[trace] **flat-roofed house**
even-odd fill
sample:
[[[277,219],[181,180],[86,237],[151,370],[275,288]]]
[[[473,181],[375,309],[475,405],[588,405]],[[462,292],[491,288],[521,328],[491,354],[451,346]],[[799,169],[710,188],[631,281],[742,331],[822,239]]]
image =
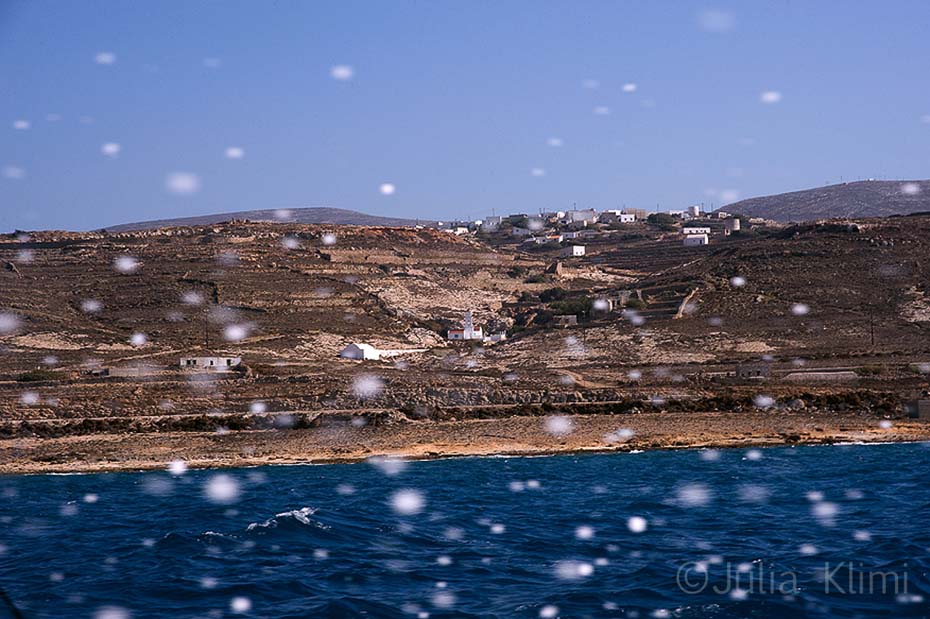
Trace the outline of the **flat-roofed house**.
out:
[[[560,257],[579,257],[585,255],[585,246],[581,245],[571,245],[564,248],[560,251]]]
[[[601,213],[599,221],[603,223],[634,223],[636,218],[634,214],[628,213],[618,210],[608,210]]]
[[[182,357],[179,363],[181,370],[198,371],[219,372],[232,371],[241,364],[241,357],[203,356],[205,357]]]
[[[379,360],[381,356],[381,351],[368,344],[362,343],[352,343],[343,348],[340,353],[340,357],[348,359],[359,360]]]
[[[503,217],[499,216],[490,216],[483,219],[481,225],[481,229],[484,231],[494,231],[498,229],[503,221]]]
[[[709,244],[709,236],[706,234],[690,234],[684,237],[683,244],[685,246],[700,246]]]
[[[708,226],[684,226],[682,229],[682,233],[686,235],[709,234],[711,233],[711,228]]]

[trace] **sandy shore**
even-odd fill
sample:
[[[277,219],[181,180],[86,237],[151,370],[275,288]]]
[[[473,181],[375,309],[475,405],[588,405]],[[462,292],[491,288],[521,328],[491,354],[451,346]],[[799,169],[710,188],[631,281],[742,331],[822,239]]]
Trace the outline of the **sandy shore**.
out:
[[[270,464],[346,462],[382,455],[415,459],[475,455],[529,455],[567,452],[715,447],[737,447],[848,442],[897,442],[930,440],[930,421],[895,420],[890,428],[882,428],[875,417],[838,415],[752,412],[748,413],[645,413],[630,415],[572,415],[572,433],[557,438],[545,430],[545,418],[531,417],[440,422],[414,422],[356,428],[345,424],[295,430],[234,431],[225,434],[188,432],[110,434],[47,438],[29,438],[0,440],[0,474],[160,469],[173,459],[182,458],[194,467],[231,467]],[[634,432],[631,439],[615,443],[608,436],[623,427]]]

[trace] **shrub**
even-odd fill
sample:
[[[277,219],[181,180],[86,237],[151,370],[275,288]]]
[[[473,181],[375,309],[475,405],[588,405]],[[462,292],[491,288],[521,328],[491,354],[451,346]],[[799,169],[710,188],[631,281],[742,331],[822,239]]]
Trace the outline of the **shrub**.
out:
[[[541,302],[546,303],[557,300],[562,299],[567,295],[567,291],[559,287],[545,290],[539,293],[539,298]]]
[[[665,213],[653,213],[648,216],[647,221],[653,224],[666,226],[676,224],[676,219],[672,215]]]
[[[532,284],[533,283],[543,283],[550,280],[544,273],[539,273],[528,276],[524,281],[524,283]]]
[[[60,380],[64,378],[64,377],[61,373],[47,369],[41,368],[35,369],[19,374],[16,379],[19,382],[32,382],[45,381]]]
[[[553,302],[549,305],[555,314],[566,315],[588,315],[592,307],[592,300],[586,297],[580,297],[578,298],[566,299]]]

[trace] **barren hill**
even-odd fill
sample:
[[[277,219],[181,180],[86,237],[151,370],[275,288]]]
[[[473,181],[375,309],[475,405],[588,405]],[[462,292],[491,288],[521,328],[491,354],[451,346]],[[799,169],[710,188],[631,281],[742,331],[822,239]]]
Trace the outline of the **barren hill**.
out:
[[[324,207],[306,207],[289,209],[269,209],[229,212],[180,218],[164,219],[122,224],[108,227],[107,230],[116,232],[184,226],[210,225],[235,220],[246,220],[260,222],[281,222],[311,224],[331,224],[377,226],[410,227],[419,224],[430,224],[435,222],[420,221],[412,219],[378,216],[347,209]]]
[[[844,183],[799,191],[747,199],[725,206],[725,211],[786,222],[797,222],[833,218],[884,217],[930,211],[930,180],[898,181],[881,181],[869,180]]]
[[[282,441],[291,441],[287,457],[363,458],[378,453],[453,453],[458,445],[525,453],[567,448],[566,438],[547,435],[537,417],[558,413],[585,416],[580,428],[607,414],[586,449],[616,446],[614,428],[638,427],[629,448],[714,444],[707,425],[721,412],[732,412],[723,445],[866,439],[879,429],[876,416],[901,415],[903,398],[925,387],[930,358],[930,215],[755,229],[686,249],[676,234],[644,225],[639,236],[613,230],[588,243],[588,255],[552,264],[557,248],[548,255],[427,229],[241,222],[129,232],[46,232],[0,235],[0,471],[12,467],[135,466],[134,449],[142,449],[157,467],[173,457],[206,463],[204,452],[239,465],[265,458],[279,462]],[[466,309],[489,333],[510,332],[500,343],[448,342],[444,330],[461,322]],[[182,356],[240,357],[243,364],[221,374],[191,372],[179,367]],[[736,363],[766,359],[773,376],[764,383],[735,375]],[[386,352],[380,360],[343,359],[339,351],[357,341]],[[660,413],[652,430],[630,419]],[[804,375],[842,377],[842,384],[821,383]],[[777,402],[770,414],[756,411],[766,401]]]
[[[690,281],[699,289],[690,318],[676,322],[676,328],[688,329],[687,323],[705,330],[710,319],[718,327],[710,329],[731,340],[735,349],[750,339],[765,343],[766,353],[783,354],[789,351],[805,358],[862,354],[865,350],[904,351],[926,350],[930,325],[930,216],[909,216],[896,218],[797,224],[742,245],[715,251],[702,261],[685,266],[673,276]]]
[[[867,362],[886,364],[888,377],[911,389],[920,378],[905,367],[930,356],[930,216],[913,217],[803,225],[720,238],[711,245],[676,254],[681,240],[650,236],[624,241],[623,231],[589,244],[590,254],[552,269],[550,258],[431,229],[275,224],[242,222],[119,233],[42,232],[0,236],[0,415],[16,433],[18,421],[52,423],[109,419],[113,429],[151,428],[169,415],[247,415],[256,400],[272,411],[362,410],[451,417],[512,414],[511,406],[558,406],[574,402],[625,402],[619,410],[640,409],[643,401],[676,401],[675,406],[721,406],[701,403],[729,384],[708,383],[705,377],[731,374],[735,363],[772,355],[786,374],[798,358],[813,366],[863,367]],[[179,369],[180,357],[209,353],[242,358],[245,368],[234,375],[204,380]],[[449,343],[444,330],[460,323],[467,309],[489,333],[508,329],[510,337],[500,344]],[[340,359],[339,350],[356,341],[393,354],[377,362]],[[192,428],[249,424],[233,417],[198,420]],[[765,392],[795,397],[795,388],[768,384]],[[579,323],[563,329],[555,318],[575,314]],[[131,372],[98,377],[92,371],[102,367]],[[757,385],[743,385],[740,398],[757,394]],[[619,251],[632,241],[636,251]]]

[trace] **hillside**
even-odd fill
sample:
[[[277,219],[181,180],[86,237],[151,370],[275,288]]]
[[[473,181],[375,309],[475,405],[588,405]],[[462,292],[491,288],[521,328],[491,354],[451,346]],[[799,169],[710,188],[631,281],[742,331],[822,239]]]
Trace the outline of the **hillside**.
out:
[[[211,225],[234,220],[244,220],[260,222],[284,222],[291,223],[410,227],[420,224],[429,224],[434,222],[420,221],[411,219],[379,216],[346,209],[323,207],[305,207],[307,208],[252,210],[212,214],[180,218],[163,219],[114,225],[106,228],[110,232],[119,232],[185,226]]]
[[[722,210],[754,217],[759,217],[784,222],[796,222],[835,218],[884,217],[930,211],[930,180],[904,181],[880,181],[870,180],[845,183],[774,195],[747,199],[726,206]]]
[[[691,318],[677,322],[676,329],[707,331],[708,320],[719,319],[719,329],[712,330],[736,343],[754,339],[766,346],[759,351],[805,358],[854,356],[869,350],[895,354],[925,350],[930,326],[930,216],[909,216],[897,218],[798,224],[733,248],[724,248],[676,272],[674,278],[690,281],[699,291],[693,300],[695,312]],[[741,286],[731,284],[733,277],[744,278]]]
[[[120,233],[37,232],[31,235],[0,235],[0,421],[1,432],[56,432],[60,422],[75,431],[160,431],[163,423],[184,431],[221,426],[243,428],[256,400],[270,411],[298,411],[309,425],[320,411],[366,410],[374,422],[515,414],[511,406],[534,415],[553,406],[611,403],[619,411],[638,410],[651,401],[689,411],[741,406],[759,392],[759,385],[729,382],[736,363],[772,356],[781,375],[803,368],[869,369],[860,384],[905,391],[926,383],[908,367],[930,360],[930,216],[915,216],[765,229],[715,240],[710,246],[683,248],[676,234],[646,230],[630,239],[621,230],[589,244],[590,254],[554,267],[551,256],[498,247],[433,229],[275,224],[243,222]],[[181,356],[211,354],[242,358],[243,368],[227,377],[196,376],[178,369]],[[444,330],[460,323],[467,309],[490,334],[509,329],[510,337],[500,344],[449,343]],[[339,350],[356,341],[392,353],[378,362],[340,359]],[[785,382],[767,383],[764,393],[793,398],[819,393],[818,388]],[[575,314],[579,324],[560,329],[555,317]],[[101,367],[121,373],[98,376]]]

